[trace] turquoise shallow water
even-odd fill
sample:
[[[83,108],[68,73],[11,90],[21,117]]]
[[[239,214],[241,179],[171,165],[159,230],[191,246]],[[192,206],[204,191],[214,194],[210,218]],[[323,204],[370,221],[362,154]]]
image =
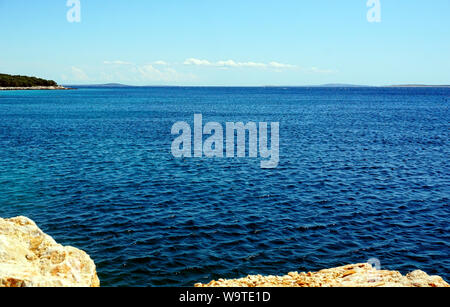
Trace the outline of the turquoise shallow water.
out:
[[[407,272],[418,268],[450,280],[449,196],[450,192],[449,89],[388,89],[366,88],[342,89],[310,88],[150,88],[110,89],[91,88],[72,91],[28,91],[0,92],[0,217],[25,215],[36,221],[42,229],[64,245],[73,245],[87,251],[96,262],[102,283],[107,286],[182,286],[221,277],[238,277],[250,274],[278,274],[293,271],[309,271],[378,258],[383,268]],[[275,170],[261,170],[258,159],[174,159],[171,154],[171,126],[178,121],[192,122],[194,113],[202,113],[205,121],[280,122],[280,166]]]

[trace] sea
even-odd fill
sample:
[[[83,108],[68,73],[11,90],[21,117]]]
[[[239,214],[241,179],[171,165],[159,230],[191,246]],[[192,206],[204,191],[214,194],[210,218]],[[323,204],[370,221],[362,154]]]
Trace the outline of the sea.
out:
[[[90,87],[67,91],[0,91],[0,217],[26,216],[34,220],[41,229],[61,244],[74,246],[87,252],[96,263],[102,286],[190,286],[215,279],[244,277],[249,274],[282,275],[292,271],[313,271],[354,263],[375,262],[381,269],[398,270],[404,274],[417,269],[450,279],[450,88],[365,88],[275,87],[159,87],[103,88]],[[203,122],[257,122],[279,122],[279,163],[277,168],[265,169],[260,168],[261,158],[175,158],[170,149],[175,138],[170,129],[177,122],[193,123],[195,114],[202,114]]]

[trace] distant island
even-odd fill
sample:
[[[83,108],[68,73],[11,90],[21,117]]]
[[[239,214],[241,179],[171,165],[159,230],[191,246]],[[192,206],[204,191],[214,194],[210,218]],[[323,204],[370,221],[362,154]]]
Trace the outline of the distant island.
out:
[[[192,87],[229,87],[227,86],[191,86],[169,85],[130,85],[117,83],[97,84],[67,85],[62,86],[57,84],[55,81],[34,77],[16,75],[0,74],[0,90],[60,90],[90,88],[141,88],[151,87],[154,88],[163,87],[167,88]],[[449,88],[450,85],[437,85],[415,84],[384,85],[380,86],[336,83],[331,83],[329,84],[315,85],[283,86],[279,85],[249,86],[250,87],[281,88],[417,88]],[[239,86],[229,86],[232,87],[241,87]]]
[[[54,81],[35,77],[16,75],[0,74],[0,90],[32,90],[47,89],[56,90],[63,89],[67,89],[67,88],[60,86]]]
[[[338,88],[342,88],[359,87],[370,87],[372,86],[364,85],[347,84],[333,83],[331,84],[326,84],[315,86],[316,87],[323,87]]]
[[[348,84],[334,83],[329,84],[315,85],[301,85],[297,86],[289,85],[274,85],[252,86],[247,86],[250,87],[277,88],[395,88],[416,87],[435,88],[450,87],[450,85],[434,85],[416,84],[382,85],[380,86],[368,85]],[[241,86],[197,86],[165,85],[131,85],[116,83],[109,83],[105,84],[101,84],[65,85],[72,88],[145,88],[147,87],[152,88],[165,87],[169,88],[190,87],[243,87]]]
[[[450,87],[450,85],[435,85],[417,84],[402,84],[400,85],[396,85],[386,86],[389,87],[430,87],[434,88],[445,87]]]
[[[108,83],[106,84],[94,84],[76,85],[70,85],[70,87],[75,88],[125,88],[136,87],[140,87],[142,86],[124,85],[126,84],[114,83]],[[66,86],[68,86],[67,84]]]

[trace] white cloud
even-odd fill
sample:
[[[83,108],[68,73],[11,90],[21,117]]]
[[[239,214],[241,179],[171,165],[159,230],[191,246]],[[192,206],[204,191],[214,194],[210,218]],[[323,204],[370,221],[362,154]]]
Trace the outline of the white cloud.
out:
[[[271,67],[281,69],[285,68],[287,69],[292,68],[296,68],[297,66],[289,64],[285,64],[276,62],[270,62],[269,65]]]
[[[180,73],[174,69],[169,67],[164,69],[158,69],[150,64],[137,67],[137,69],[141,75],[143,81],[158,81],[169,82],[188,81],[193,81],[196,77],[192,74],[186,74]]]
[[[229,61],[220,61],[216,63],[216,66],[223,67],[230,67],[243,68],[241,67],[248,68],[266,68],[267,66],[267,64],[254,62],[236,62],[232,60],[227,60]]]
[[[74,80],[77,81],[85,81],[89,80],[89,78],[85,72],[81,69],[77,67],[73,66],[71,68],[72,75]]]
[[[160,84],[181,83],[198,81],[197,76],[190,72],[188,68],[183,66],[188,66],[207,67],[220,70],[247,69],[252,69],[270,72],[277,72],[294,71],[298,73],[311,74],[334,74],[338,71],[314,67],[308,68],[290,64],[273,61],[265,63],[253,61],[241,62],[230,59],[228,60],[212,61],[205,59],[189,58],[182,62],[167,62],[163,60],[154,61],[147,64],[136,64],[120,60],[110,61],[104,61],[103,70],[101,74],[97,74],[97,77],[90,76],[89,81],[95,81],[93,80],[138,84],[147,84],[156,83]],[[80,68],[72,67],[73,73],[78,81],[88,80],[88,77]]]
[[[153,62],[154,65],[164,66],[168,66],[170,64],[164,61],[160,60],[158,61]]]
[[[268,68],[283,69],[293,69],[298,67],[290,64],[286,64],[275,62],[265,63],[249,61],[250,62],[239,62],[232,60],[223,60],[215,62],[212,62],[208,60],[192,58],[190,58],[184,61],[184,65],[189,65],[204,66],[224,68],[257,68],[264,69]]]
[[[264,63],[250,62],[246,62],[242,63],[238,63],[238,67],[242,67],[259,68],[267,68],[268,66],[268,65]]]
[[[225,67],[236,67],[240,66],[236,62],[232,60],[227,60],[229,61],[221,61],[217,62],[214,66]]]
[[[103,63],[107,65],[134,65],[133,63],[117,60],[113,61],[104,61]]]
[[[161,70],[157,69],[152,65],[150,64],[146,64],[148,65],[138,66],[137,69],[141,76],[143,80],[156,81],[171,81],[170,74],[172,73],[173,75],[173,72],[167,73],[162,72]]]
[[[190,65],[207,66],[213,66],[213,64],[207,60],[203,60],[192,58],[185,60],[184,65]]]
[[[170,64],[161,60],[160,61],[156,61],[151,64],[138,65],[133,63],[122,61],[104,61],[105,69],[100,76],[102,80],[106,80],[120,82],[142,84],[153,82],[180,82],[191,81],[197,78],[192,74],[186,74],[177,72],[177,71],[169,66]]]

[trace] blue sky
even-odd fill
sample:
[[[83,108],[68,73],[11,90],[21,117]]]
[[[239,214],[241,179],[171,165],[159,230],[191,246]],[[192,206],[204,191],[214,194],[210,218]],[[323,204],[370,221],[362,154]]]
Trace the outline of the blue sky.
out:
[[[116,82],[139,85],[307,85],[330,83],[348,83],[374,85],[413,83],[450,84],[450,0],[381,0],[381,23],[368,23],[366,0],[280,0],[276,1],[254,0],[81,0],[81,23],[69,23],[66,17],[67,11],[66,0],[0,0],[0,27],[2,31],[0,54],[0,72],[15,74],[33,75],[53,79],[62,84],[80,84]]]

